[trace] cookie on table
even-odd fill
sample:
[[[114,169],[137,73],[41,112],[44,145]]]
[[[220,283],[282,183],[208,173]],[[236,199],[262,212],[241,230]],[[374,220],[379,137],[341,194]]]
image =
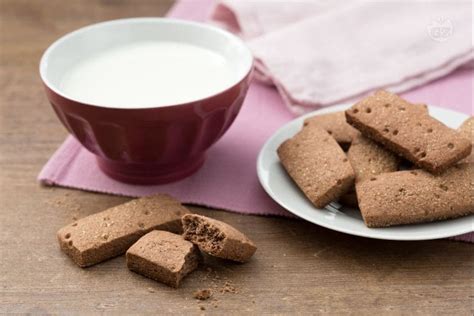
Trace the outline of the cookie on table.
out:
[[[341,148],[331,135],[325,130],[314,124],[310,124],[304,128],[292,138],[287,140],[281,144],[277,151],[278,155],[283,166],[287,172],[305,195],[316,207],[321,208],[325,206],[332,201],[336,200],[350,189],[354,182],[355,175],[347,157]]]
[[[364,135],[380,143],[385,147],[409,160],[418,166],[431,172],[439,173],[452,166],[457,162],[466,157],[471,153],[472,146],[471,142],[464,138],[459,133],[433,118],[427,113],[421,112],[415,106],[396,95],[385,91],[379,91],[357,103],[345,112],[347,121],[356,128]]]
[[[182,233],[181,217],[189,212],[181,203],[165,193],[152,196],[136,199],[124,204],[119,205],[98,213],[88,216],[62,228],[58,231],[57,235],[61,249],[80,267],[85,267],[93,265],[116,256],[124,254],[128,248],[142,236],[154,229],[166,230],[178,233]]]
[[[197,268],[201,259],[201,255],[197,246],[186,240],[182,236],[165,231],[154,230],[142,237],[126,251],[126,259],[127,267],[132,271],[149,278],[160,282],[172,287],[177,288],[184,277]]]
[[[188,240],[198,246],[204,252],[212,256],[244,263],[250,259],[257,249],[254,243],[245,235],[233,227],[225,223],[205,216],[194,214],[188,214],[182,217],[182,223],[184,231],[183,235],[184,239]]]
[[[356,129],[346,122],[345,114],[343,110],[339,112],[329,113],[328,114],[316,115],[312,117],[308,118],[304,121],[304,126],[315,124],[328,132],[338,143],[344,150],[348,149],[353,140],[359,133]]]
[[[464,121],[462,125],[458,128],[458,132],[465,138],[470,140],[473,145],[474,145],[474,117],[470,117]],[[471,152],[470,156],[469,156],[460,162],[474,162],[474,152]]]
[[[456,165],[439,175],[434,175],[421,169],[401,171],[381,174],[364,181],[358,183],[356,187],[360,210],[365,223],[369,227],[384,227],[396,225],[420,223],[459,217],[474,213],[474,199],[473,195],[474,189],[474,164],[465,163]]]

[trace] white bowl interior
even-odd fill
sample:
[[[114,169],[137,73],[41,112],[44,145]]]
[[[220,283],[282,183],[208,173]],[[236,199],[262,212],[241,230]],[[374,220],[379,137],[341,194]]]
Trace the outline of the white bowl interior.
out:
[[[219,28],[199,23],[173,19],[161,18],[133,18],[104,22],[85,27],[63,36],[51,45],[44,54],[40,63],[40,75],[47,86],[57,93],[66,97],[60,90],[60,83],[65,71],[86,57],[91,56],[112,48],[143,41],[166,41],[181,42],[194,45],[215,51],[227,59],[234,71],[236,80],[231,86],[244,78],[252,67],[253,58],[249,49],[239,38]]]

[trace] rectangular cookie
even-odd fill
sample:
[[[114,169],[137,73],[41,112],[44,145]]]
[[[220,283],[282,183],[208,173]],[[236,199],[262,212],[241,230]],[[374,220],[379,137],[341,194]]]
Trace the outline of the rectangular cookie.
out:
[[[399,166],[400,160],[396,155],[382,147],[373,141],[367,138],[359,133],[354,139],[347,153],[347,156],[355,172],[355,183],[382,173],[397,171]],[[340,202],[345,205],[352,207],[357,206],[357,197],[354,189],[347,193],[340,198]]]
[[[205,216],[194,214],[188,214],[182,217],[183,233],[184,238],[199,246],[202,251],[212,256],[239,262],[248,262],[257,249],[254,243],[244,234],[228,224]]]
[[[346,122],[345,114],[343,110],[339,112],[329,113],[328,114],[316,115],[312,117],[308,118],[304,121],[304,126],[314,124],[320,127],[328,132],[338,143],[344,150],[347,150],[352,142],[352,141],[359,133],[356,129]]]
[[[357,183],[356,187],[360,210],[365,222],[368,227],[383,227],[396,225],[420,223],[459,217],[474,213],[474,165],[468,163],[456,165],[439,175],[434,175],[421,169],[401,171],[381,174],[364,181]]]
[[[167,230],[178,233],[182,233],[181,217],[189,212],[181,203],[165,193],[138,199],[119,205],[98,213],[88,216],[62,228],[58,231],[57,235],[61,249],[80,267],[85,267],[93,265],[116,256],[124,254],[128,248],[142,236],[152,230],[156,229]]]
[[[306,126],[297,134],[292,138],[287,140],[281,144],[277,151],[278,155],[283,166],[294,181],[311,202],[318,208],[322,208],[330,202],[336,200],[350,189],[354,182],[354,172],[345,154],[334,139],[328,132],[314,124],[311,124]]]
[[[380,143],[392,151],[404,157],[418,166],[431,172],[439,173],[453,165],[470,154],[473,145],[458,133],[430,116],[426,113],[422,113],[411,104],[394,94],[384,91],[379,91],[357,103],[345,112],[347,121],[356,128],[364,135]]]
[[[347,156],[355,172],[355,181],[357,182],[382,173],[397,171],[401,159],[393,153],[387,150],[373,141],[360,134],[354,139],[354,140],[347,154]]]
[[[130,247],[126,253],[126,260],[127,266],[131,271],[173,287],[177,288],[184,277],[197,268],[201,259],[201,255],[197,246],[186,240],[180,235],[164,231],[155,230],[142,237],[134,244]]]
[[[470,140],[472,145],[474,145],[474,117],[470,117],[464,121],[462,125],[458,128],[458,132],[465,138]],[[461,161],[462,162],[474,162],[474,150],[468,157]]]

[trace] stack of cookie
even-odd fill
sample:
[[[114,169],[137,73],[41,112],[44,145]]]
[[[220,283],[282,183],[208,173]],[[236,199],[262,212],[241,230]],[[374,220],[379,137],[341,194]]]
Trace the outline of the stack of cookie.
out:
[[[313,204],[320,209],[335,199],[350,206],[358,206],[367,227],[378,227],[425,222],[458,217],[474,213],[474,171],[472,149],[474,118],[467,119],[457,131],[449,128],[429,115],[427,108],[424,104],[413,104],[394,94],[384,91],[379,91],[357,103],[346,111],[311,117],[305,121],[302,130],[293,137],[280,145],[278,153],[282,164],[290,176]]]

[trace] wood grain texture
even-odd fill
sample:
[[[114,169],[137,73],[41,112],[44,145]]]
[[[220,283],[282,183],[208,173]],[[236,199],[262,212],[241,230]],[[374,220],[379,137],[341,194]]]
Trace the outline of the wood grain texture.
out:
[[[193,297],[194,292],[212,285],[205,269],[193,273],[183,283],[180,289],[172,289],[128,271],[123,256],[87,269],[80,269],[59,249],[55,234],[58,229],[73,220],[129,200],[124,198],[57,188],[40,187],[36,182],[36,176],[42,166],[65,138],[66,132],[54,115],[43,93],[37,70],[41,53],[58,36],[90,23],[115,18],[137,16],[158,16],[165,13],[172,1],[155,0],[118,1],[50,0],[0,0],[0,263],[0,313],[15,312],[50,313],[134,313],[285,314],[351,313],[356,314],[473,314],[473,245],[450,241],[394,242],[365,239],[337,233],[299,220],[241,215],[195,207],[194,211],[228,222],[245,232],[260,248],[248,264],[236,264],[207,259],[208,264],[215,269],[219,277],[213,299],[198,303]],[[239,290],[237,294],[219,292],[227,278]]]

